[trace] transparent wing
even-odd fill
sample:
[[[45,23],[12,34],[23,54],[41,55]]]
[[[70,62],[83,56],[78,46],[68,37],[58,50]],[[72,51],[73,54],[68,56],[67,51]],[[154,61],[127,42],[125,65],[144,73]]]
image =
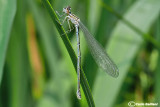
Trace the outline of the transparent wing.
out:
[[[80,22],[79,25],[81,29],[85,36],[85,38],[87,42],[89,48],[94,59],[98,65],[99,66],[106,72],[113,77],[118,77],[119,73],[118,67],[115,65],[113,61],[112,61],[104,50],[103,48],[98,42],[92,35],[88,30],[83,24],[84,23]]]

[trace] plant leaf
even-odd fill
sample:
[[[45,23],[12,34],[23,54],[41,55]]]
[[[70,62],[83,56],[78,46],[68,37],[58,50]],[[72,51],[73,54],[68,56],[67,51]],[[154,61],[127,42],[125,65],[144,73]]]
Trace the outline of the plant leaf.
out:
[[[11,29],[15,15],[16,11],[16,0],[0,0],[0,83],[1,83],[3,71],[3,68],[5,60],[6,52],[10,36]]]
[[[111,57],[118,65],[120,73],[119,77],[116,79],[109,77],[102,72],[98,73],[94,88],[94,94],[95,102],[96,106],[98,106],[102,107],[107,106],[111,107],[115,101],[124,79],[125,79],[127,72],[133,61],[134,57],[135,57],[137,52],[142,45],[143,41],[144,42],[138,33],[134,31],[121,21],[119,21],[112,34],[108,46],[108,52]],[[160,9],[160,1],[158,0],[141,0],[134,3],[134,4],[125,15],[124,18],[128,20],[129,22],[133,24],[143,32],[147,32],[157,17],[158,17]]]

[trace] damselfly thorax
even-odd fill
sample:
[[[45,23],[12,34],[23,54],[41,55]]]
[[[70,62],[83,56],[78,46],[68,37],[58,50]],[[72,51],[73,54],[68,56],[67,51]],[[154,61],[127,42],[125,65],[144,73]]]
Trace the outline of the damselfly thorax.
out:
[[[69,6],[65,8],[63,8],[63,12],[67,14],[68,15],[64,18],[67,19],[68,17],[68,21],[69,20],[75,25],[79,25],[80,19],[75,15],[71,13],[71,7]]]
[[[69,13],[68,16],[68,17],[70,20],[74,25],[78,25],[79,26],[80,19],[76,16],[73,14]]]

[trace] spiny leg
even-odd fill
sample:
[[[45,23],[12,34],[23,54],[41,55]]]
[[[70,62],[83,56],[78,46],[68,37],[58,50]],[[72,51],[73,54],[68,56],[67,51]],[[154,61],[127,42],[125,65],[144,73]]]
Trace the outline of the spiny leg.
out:
[[[69,33],[74,29],[74,28],[74,27],[70,29],[72,30],[68,30],[64,32],[66,33],[61,34],[61,36]]]
[[[63,35],[66,33],[72,32],[71,31],[75,28],[72,26],[74,28],[71,28],[71,25],[69,21],[70,21],[69,17],[67,20],[69,26],[69,30],[65,31],[65,33],[63,34],[61,35]],[[66,20],[65,18],[64,22]]]
[[[63,20],[62,19],[56,20],[61,25],[63,25],[64,22],[64,19]],[[65,14],[60,15],[58,11],[55,12],[56,12],[59,17],[61,18],[62,16],[64,16]],[[65,17],[65,20],[66,20],[66,17]],[[62,21],[61,21],[62,20]],[[60,21],[60,22],[59,21]],[[60,23],[61,22],[61,23]],[[63,22],[63,23],[62,23]]]
[[[61,23],[57,20],[56,21],[62,26],[66,20],[66,19],[70,17],[66,16]]]
[[[71,30],[71,28],[69,20],[71,19],[69,19],[67,20],[69,27],[70,32]]]
[[[61,36],[72,31],[74,28],[72,30],[69,22],[69,19],[70,21],[69,16],[66,16],[62,22],[60,24],[58,20],[57,22],[62,26],[63,25],[66,20],[67,20],[69,26],[69,30],[62,34],[61,35]]]
[[[59,17],[63,17],[65,14],[65,13],[61,15],[60,15],[58,11],[56,11],[56,12]]]

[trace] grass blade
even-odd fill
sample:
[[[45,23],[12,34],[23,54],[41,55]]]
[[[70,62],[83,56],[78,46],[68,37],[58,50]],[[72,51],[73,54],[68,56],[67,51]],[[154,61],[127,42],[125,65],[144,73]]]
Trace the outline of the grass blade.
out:
[[[5,94],[9,96],[8,103],[9,107],[29,107],[31,103],[29,97],[32,99],[30,96],[29,87],[28,82],[29,84],[29,77],[30,77],[29,73],[30,69],[28,57],[27,46],[26,37],[27,39],[26,32],[26,20],[25,22],[26,9],[25,4],[27,3],[23,0],[17,0],[17,10],[14,22],[12,29],[9,45],[8,45],[6,61],[5,72],[4,74],[7,73],[7,77],[5,82],[4,80],[3,83],[8,83],[7,94]]]
[[[4,61],[5,61],[6,51],[8,43],[10,37],[10,33],[13,22],[14,17],[16,12],[16,0],[0,0],[0,83],[1,83],[3,71]]]
[[[117,12],[108,5],[104,3],[100,0],[99,2],[102,7],[103,7],[108,11],[116,16],[117,18],[121,19],[121,21],[125,23],[127,26],[131,28],[141,36],[142,36],[143,39],[152,43],[155,47],[160,48],[160,46],[158,42],[158,41],[155,40],[152,36],[148,34],[143,32],[143,31],[140,30],[142,29],[137,28],[134,24],[130,23],[131,22],[127,20]]]
[[[137,52],[142,45],[143,41],[139,34],[125,24],[120,21],[119,22],[115,28],[111,36],[111,38],[108,44],[108,52],[111,57],[118,65],[120,74],[118,78],[119,79],[113,79],[104,74],[101,74],[104,72],[99,72],[96,82],[95,81],[94,92],[95,102],[96,106],[98,106],[102,107],[107,105],[107,106],[111,107],[116,99],[117,95],[121,88],[121,86],[129,68],[130,67]],[[137,28],[146,33],[148,31],[152,24],[158,16],[160,9],[159,4],[160,6],[160,1],[158,0],[141,0],[134,3],[134,4],[124,16],[124,18],[134,24]]]
[[[160,73],[160,65],[159,67],[160,63],[160,57],[159,55],[158,57],[157,68],[156,67],[155,78],[155,89],[156,101],[159,105],[160,103],[160,89],[159,91],[160,87],[160,81],[159,83],[160,79],[159,77]],[[157,21],[158,22],[157,24],[157,28],[156,31],[157,29],[156,37],[159,42],[160,42],[160,14],[159,17]],[[160,49],[158,49],[158,52],[160,56],[160,54]]]

